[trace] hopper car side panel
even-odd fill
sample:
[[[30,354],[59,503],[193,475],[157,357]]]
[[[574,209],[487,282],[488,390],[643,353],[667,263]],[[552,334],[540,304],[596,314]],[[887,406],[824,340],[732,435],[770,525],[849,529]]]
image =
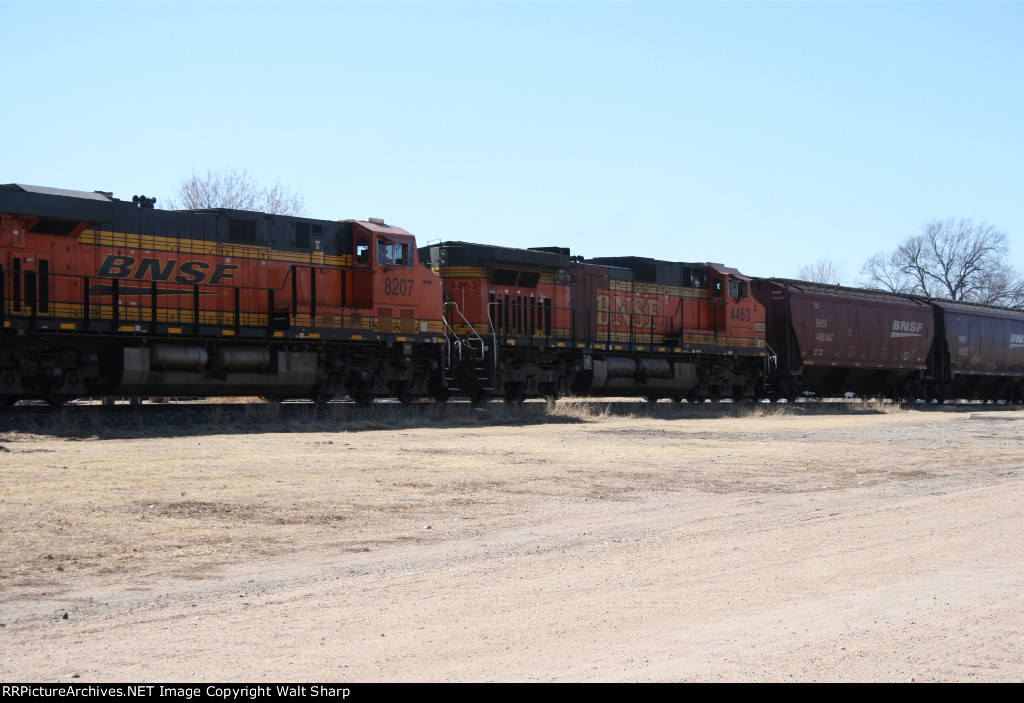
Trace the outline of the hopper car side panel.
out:
[[[944,301],[933,301],[940,332],[933,355],[938,397],[1002,399],[1019,402],[1024,400],[1024,312]]]
[[[773,394],[791,399],[804,392],[822,396],[852,393],[859,395],[915,395],[922,392],[930,349],[935,333],[933,315],[928,304],[903,297],[865,291],[776,279],[759,279],[754,284],[755,294],[768,308],[768,343],[777,356],[777,367],[769,380],[769,389]]]

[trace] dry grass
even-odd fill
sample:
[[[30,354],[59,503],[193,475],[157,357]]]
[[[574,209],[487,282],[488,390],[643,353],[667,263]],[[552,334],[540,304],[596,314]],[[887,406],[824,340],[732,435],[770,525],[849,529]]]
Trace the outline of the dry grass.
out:
[[[309,403],[284,403],[250,398],[240,402],[217,404],[179,404],[141,407],[136,412],[122,406],[116,414],[98,406],[68,407],[56,412],[22,415],[11,413],[0,417],[0,436],[21,433],[85,439],[104,439],[124,437],[240,433],[255,431],[283,432],[362,431],[407,429],[423,427],[454,428],[593,422],[611,418],[678,420],[683,419],[756,418],[797,416],[892,414],[917,411],[956,412],[977,409],[976,405],[906,406],[886,401],[767,403],[674,403],[666,401],[655,403],[626,398],[609,399],[567,398],[555,402],[529,401],[518,405],[497,401],[476,405],[460,402],[445,404],[426,402],[403,405],[391,401],[362,405],[339,403],[320,405]],[[991,409],[1011,406],[986,406]]]

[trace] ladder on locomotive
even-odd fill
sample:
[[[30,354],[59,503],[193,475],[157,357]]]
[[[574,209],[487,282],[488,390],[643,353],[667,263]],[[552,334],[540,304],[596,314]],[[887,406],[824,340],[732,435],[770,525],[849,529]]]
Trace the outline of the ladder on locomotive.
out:
[[[493,388],[496,376],[496,350],[493,344],[489,347],[486,342],[467,319],[459,308],[457,303],[450,301],[444,304],[442,314],[443,328],[447,345],[447,365],[446,372],[448,381],[459,385],[461,375],[470,364],[473,368],[476,389],[487,390]],[[455,324],[459,324],[469,332],[460,336],[452,321],[455,317]]]

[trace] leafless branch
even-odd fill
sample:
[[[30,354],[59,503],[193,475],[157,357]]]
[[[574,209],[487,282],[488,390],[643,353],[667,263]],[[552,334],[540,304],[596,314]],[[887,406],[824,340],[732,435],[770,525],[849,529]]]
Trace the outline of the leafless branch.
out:
[[[246,171],[232,170],[224,173],[207,172],[205,178],[194,174],[189,179],[183,180],[176,194],[168,199],[168,209],[191,209],[224,208],[292,215],[304,214],[305,203],[302,197],[284,187],[278,182],[271,187],[262,186]]]
[[[825,258],[809,264],[802,265],[798,272],[798,278],[807,281],[831,285],[844,285],[846,278],[846,268],[844,262],[838,262]]]
[[[890,254],[879,253],[869,258],[861,270],[864,285],[871,288],[970,302],[976,302],[1016,307],[1024,307],[1024,277],[1005,261],[1008,250],[1008,239],[1005,233],[986,223],[975,224],[968,218],[950,219],[925,222],[920,234],[909,237]]]

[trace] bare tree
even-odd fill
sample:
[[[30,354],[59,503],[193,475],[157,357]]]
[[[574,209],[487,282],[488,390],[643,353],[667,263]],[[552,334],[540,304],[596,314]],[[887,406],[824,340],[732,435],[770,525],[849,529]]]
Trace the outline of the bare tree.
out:
[[[207,172],[205,178],[193,174],[190,179],[183,180],[175,195],[168,199],[167,209],[190,209],[225,208],[291,215],[303,215],[305,206],[304,199],[297,194],[283,187],[279,182],[270,187],[261,186],[247,171],[232,170],[224,173]]]
[[[968,218],[929,221],[923,225],[921,234],[909,237],[890,254],[878,253],[868,259],[861,271],[866,287],[960,301],[1019,307],[1024,307],[1024,277],[1005,261],[1008,251],[1008,239],[1005,233],[986,223],[975,224]]]
[[[800,267],[797,275],[801,280],[831,285],[844,285],[846,277],[845,262],[838,262],[825,258],[809,264],[805,264]]]

